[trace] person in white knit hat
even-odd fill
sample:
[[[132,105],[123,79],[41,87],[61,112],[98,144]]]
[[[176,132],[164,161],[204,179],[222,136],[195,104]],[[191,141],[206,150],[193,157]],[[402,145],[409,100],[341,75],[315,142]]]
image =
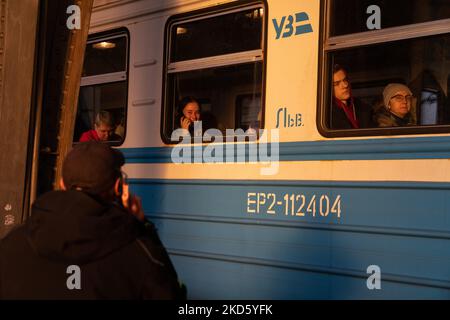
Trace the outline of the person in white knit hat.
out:
[[[379,127],[391,127],[415,125],[415,121],[411,111],[413,100],[413,95],[410,89],[406,85],[398,83],[391,83],[386,86],[383,91],[383,100],[384,106],[377,111],[374,116],[375,121]]]

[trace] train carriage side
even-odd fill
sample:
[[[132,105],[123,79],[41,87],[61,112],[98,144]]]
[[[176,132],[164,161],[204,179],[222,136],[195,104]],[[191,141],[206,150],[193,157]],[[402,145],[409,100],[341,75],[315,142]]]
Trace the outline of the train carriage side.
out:
[[[404,1],[315,1],[263,0],[249,1],[183,1],[98,1],[94,6],[84,72],[82,82],[75,140],[100,109],[113,112],[123,130],[123,139],[112,144],[123,150],[128,161],[125,167],[133,191],[142,197],[146,214],[155,224],[192,299],[387,299],[450,298],[450,126],[450,32],[450,5],[444,2]],[[364,103],[370,115],[371,124],[347,128],[336,128],[333,123],[333,67],[336,63],[345,67],[353,96]],[[402,83],[412,90],[409,110],[413,123],[407,126],[380,128],[373,121],[388,83]],[[173,135],[179,125],[179,99],[192,95],[199,101],[203,128],[195,127],[191,136]],[[377,20],[377,10],[381,10],[381,22]],[[398,7],[404,8],[399,19]]]

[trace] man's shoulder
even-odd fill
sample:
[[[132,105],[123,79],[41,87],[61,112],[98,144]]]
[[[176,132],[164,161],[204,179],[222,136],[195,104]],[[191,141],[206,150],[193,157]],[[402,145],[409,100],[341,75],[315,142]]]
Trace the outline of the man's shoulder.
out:
[[[158,265],[165,265],[164,261],[168,258],[166,251],[160,239],[154,224],[146,220],[145,223],[140,223],[140,233],[135,242],[140,251],[153,263],[155,263]]]
[[[135,244],[142,256],[146,258],[149,262],[158,268],[161,268],[166,271],[176,276],[176,272],[174,268],[170,258],[160,238],[154,225],[148,221],[144,221],[146,222],[140,225],[140,235],[136,239]]]

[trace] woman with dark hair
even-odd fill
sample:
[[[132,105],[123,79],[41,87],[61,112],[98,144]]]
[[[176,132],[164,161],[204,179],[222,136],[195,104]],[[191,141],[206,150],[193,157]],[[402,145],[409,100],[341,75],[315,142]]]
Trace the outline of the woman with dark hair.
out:
[[[187,96],[182,99],[179,104],[178,109],[178,114],[176,120],[176,124],[177,128],[185,129],[189,131],[191,135],[193,135],[194,125],[194,121],[200,121],[201,115],[201,111],[199,102],[195,98],[191,96]]]

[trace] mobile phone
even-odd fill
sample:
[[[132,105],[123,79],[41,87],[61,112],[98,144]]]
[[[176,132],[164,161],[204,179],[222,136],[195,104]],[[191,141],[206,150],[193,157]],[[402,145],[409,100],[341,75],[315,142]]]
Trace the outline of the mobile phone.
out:
[[[128,207],[130,203],[130,198],[128,181],[127,176],[124,172],[121,172],[121,175],[119,179],[118,194],[120,204],[126,208],[128,208]]]

